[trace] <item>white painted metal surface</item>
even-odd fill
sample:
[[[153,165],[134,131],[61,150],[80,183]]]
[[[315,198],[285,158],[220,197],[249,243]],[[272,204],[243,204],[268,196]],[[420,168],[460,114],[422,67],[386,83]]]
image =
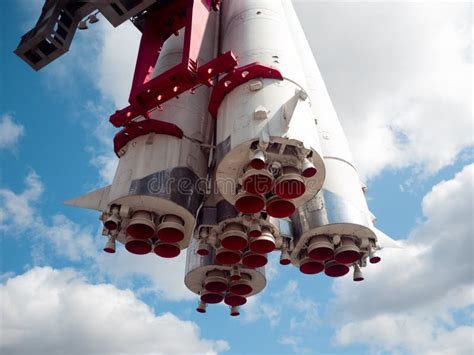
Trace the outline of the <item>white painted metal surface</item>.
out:
[[[274,79],[258,79],[242,84],[226,95],[218,111],[216,136],[218,145],[230,140],[229,150],[224,151],[225,155],[217,168],[216,177],[221,194],[231,203],[235,203],[235,191],[231,191],[222,184],[231,180],[238,183],[245,167],[249,162],[252,143],[259,142],[262,150],[273,143],[281,145],[281,150],[273,153],[267,152],[269,159],[287,165],[301,167],[301,160],[310,154],[318,172],[314,177],[306,179],[307,190],[304,195],[292,201],[297,206],[312,198],[321,187],[324,180],[325,171],[320,152],[319,137],[315,135],[316,125],[310,107],[310,101],[303,89],[304,73],[300,65],[290,32],[285,20],[283,8],[278,1],[259,0],[225,1],[222,7],[222,51],[231,50],[237,55],[240,67],[257,61],[275,67],[280,71],[285,79],[281,81]]]
[[[181,249],[187,248],[195,223],[195,216],[199,201],[190,201],[200,198],[195,190],[199,179],[207,178],[208,150],[202,148],[201,143],[207,145],[211,143],[213,138],[213,120],[208,112],[208,106],[210,90],[207,86],[201,86],[192,93],[187,92],[167,102],[151,113],[151,119],[172,123],[180,128],[185,135],[182,139],[174,136],[152,133],[138,137],[131,141],[119,152],[120,160],[112,184],[104,189],[70,201],[70,204],[88,208],[98,209],[108,214],[111,205],[121,205],[121,229],[116,237],[118,241],[125,242],[125,231],[133,212],[142,210],[154,213],[157,225],[160,217],[169,214],[179,216],[184,222],[185,238],[178,243]],[[177,64],[181,62],[184,32],[177,36],[171,36],[165,43],[152,76],[155,77]],[[217,49],[216,36],[216,28],[217,16],[214,14],[209,21],[199,59],[206,62],[214,58]],[[177,168],[186,170],[183,174],[174,177],[172,172]],[[167,191],[173,185],[172,191]],[[143,116],[137,121],[144,120]],[[160,172],[164,174],[154,176]]]
[[[372,224],[372,215],[368,208],[360,179],[355,167],[353,159],[347,140],[328,93],[314,56],[305,36],[290,0],[281,0],[288,23],[291,29],[297,50],[300,55],[301,65],[304,69],[306,80],[305,88],[312,102],[311,109],[318,122],[318,129],[326,170],[326,178],[319,197],[300,208],[296,217],[301,229],[297,244],[292,253],[292,261],[298,266],[300,251],[306,247],[313,236],[318,235],[337,236],[346,235],[355,237],[364,257],[367,257],[370,246],[375,244],[380,233]],[[391,239],[384,234],[384,243],[391,246],[397,243],[386,242]]]

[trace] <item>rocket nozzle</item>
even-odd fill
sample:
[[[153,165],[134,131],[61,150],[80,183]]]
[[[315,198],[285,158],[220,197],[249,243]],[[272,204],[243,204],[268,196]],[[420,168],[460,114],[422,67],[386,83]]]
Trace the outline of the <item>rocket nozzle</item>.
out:
[[[325,274],[330,277],[339,277],[343,276],[349,272],[349,267],[346,265],[340,264],[338,263],[334,260],[329,260],[331,261],[326,261],[325,266]]]
[[[277,196],[274,196],[267,200],[266,209],[267,213],[271,216],[275,218],[284,218],[288,217],[293,214],[296,208],[294,204],[291,201],[283,199]]]
[[[272,190],[273,184],[273,176],[268,170],[264,169],[250,169],[242,175],[243,185],[243,189],[248,192],[253,194],[264,195]]]
[[[316,274],[321,272],[324,270],[324,266],[322,262],[314,260],[308,257],[304,257],[300,262],[300,266],[299,268],[300,272],[304,273],[305,274]]]
[[[255,253],[249,250],[245,252],[242,258],[242,263],[246,266],[250,268],[256,268],[261,267],[267,264],[268,263],[268,259],[266,255],[265,254],[261,254]]]
[[[298,169],[295,167],[286,166],[288,167],[283,167],[283,172],[281,176],[276,179],[275,184],[275,194],[284,199],[295,199],[301,196],[305,193],[306,189],[304,180],[301,176]]]
[[[302,165],[301,174],[303,177],[308,178],[312,177],[317,174],[317,170],[316,168],[312,162],[306,158],[305,158]]]
[[[246,297],[238,295],[231,293],[227,293],[225,296],[224,300],[225,304],[229,305],[230,306],[235,307],[244,305],[247,301]]]
[[[327,236],[321,235],[323,236],[316,236],[311,239],[310,244],[308,248],[308,255],[311,259],[319,261],[324,261],[332,259],[334,256],[334,247],[332,243]]]
[[[220,237],[221,244],[224,248],[232,250],[241,250],[248,246],[248,239],[247,235],[244,231],[244,229],[242,225],[235,223],[230,223],[225,227],[224,232]]]
[[[240,260],[241,259],[241,255],[240,251],[232,250],[221,247],[217,250],[216,257],[216,261],[224,265],[232,265],[237,264]]]
[[[240,280],[231,282],[229,289],[229,293],[230,292],[234,294],[242,296],[246,296],[250,294],[253,290],[253,288],[251,285],[251,279],[250,275],[246,274],[242,274],[242,278]]]
[[[242,191],[238,194],[236,199],[235,206],[241,213],[248,214],[252,214],[260,212],[265,206],[265,202],[262,196]]]
[[[125,248],[131,253],[138,255],[142,255],[147,254],[152,250],[152,246],[150,242],[148,240],[135,238],[131,236],[127,236],[126,240],[125,241]]]
[[[254,252],[260,254],[266,254],[271,252],[275,249],[276,245],[275,239],[271,232],[266,228],[265,227],[262,233],[259,237],[253,238],[251,240],[249,245],[249,249]]]
[[[200,301],[197,308],[196,309],[197,312],[202,313],[206,313],[207,304],[201,301]]]
[[[228,290],[228,281],[223,272],[219,270],[214,270],[207,273],[207,276],[204,281],[204,287],[207,291],[217,293],[222,293]]]
[[[154,250],[155,254],[161,257],[166,258],[172,258],[177,257],[180,253],[180,248],[178,244],[174,243],[167,243],[158,241],[154,246]]]
[[[250,165],[253,168],[259,170],[264,168],[265,166],[265,156],[262,150],[256,150],[253,154],[251,158]]]
[[[240,314],[239,307],[237,306],[232,306],[230,311],[230,315],[233,316],[239,316]]]
[[[152,213],[145,211],[136,211],[133,215],[132,219],[131,219],[127,228],[127,234],[137,239],[147,239],[153,236],[155,232],[155,225],[152,218]]]
[[[337,248],[335,252],[334,258],[338,263],[343,264],[351,264],[357,261],[360,257],[360,251],[354,241],[351,237],[342,236],[340,245]]]
[[[115,253],[116,251],[116,244],[115,237],[111,236],[110,236],[103,250],[108,253]]]
[[[222,302],[223,298],[224,300],[224,295],[220,293],[216,293],[207,291],[205,290],[201,290],[200,294],[200,298],[201,302],[209,304],[216,304]]]
[[[160,240],[164,242],[175,243],[179,242],[184,239],[184,233],[185,231],[182,219],[180,217],[173,215],[167,215],[163,217],[163,218],[157,229],[157,235]]]
[[[280,261],[279,261],[281,265],[285,265],[285,266],[290,264],[291,262],[290,256],[287,250],[285,249],[283,250],[282,251],[280,257]]]
[[[359,266],[360,265],[354,264],[353,280],[357,282],[363,281],[364,279],[363,274]]]

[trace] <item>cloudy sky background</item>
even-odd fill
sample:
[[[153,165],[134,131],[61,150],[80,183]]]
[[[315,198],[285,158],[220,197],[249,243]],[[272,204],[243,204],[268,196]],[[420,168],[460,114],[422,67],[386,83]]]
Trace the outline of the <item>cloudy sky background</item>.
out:
[[[106,120],[111,112],[126,105],[140,35],[129,23],[115,29],[103,20],[77,35],[69,53],[37,74],[12,54],[20,36],[36,22],[42,0],[7,0],[1,3],[0,150],[0,352],[7,354],[219,353],[351,353],[370,352],[465,354],[473,352],[474,289],[473,164],[472,78],[472,6],[469,2],[295,1],[295,6],[349,140],[362,178],[369,186],[368,204],[378,219],[378,227],[402,243],[404,250],[384,250],[382,263],[366,269],[366,281],[355,285],[349,277],[334,281],[324,278],[303,276],[294,268],[281,268],[273,258],[268,270],[270,282],[265,292],[249,301],[239,319],[231,318],[223,306],[212,307],[205,316],[194,312],[196,297],[183,286],[184,255],[172,261],[152,257],[137,257],[120,250],[113,257],[100,252],[104,239],[100,235],[96,213],[68,208],[61,202],[111,181],[117,164],[110,146],[114,131]]]

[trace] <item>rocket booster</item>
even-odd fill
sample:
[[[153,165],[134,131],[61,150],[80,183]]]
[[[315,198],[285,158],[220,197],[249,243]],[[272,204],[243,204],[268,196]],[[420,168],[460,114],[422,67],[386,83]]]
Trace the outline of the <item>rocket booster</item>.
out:
[[[395,247],[396,243],[375,227],[349,147],[316,62],[290,0],[202,0],[153,1],[146,0],[123,12],[119,21],[107,6],[101,5],[102,14],[116,26],[126,16],[143,32],[128,107],[117,111],[110,118],[111,124],[122,129],[114,136],[114,149],[120,161],[111,185],[66,202],[71,205],[100,211],[104,235],[108,238],[104,251],[114,254],[118,240],[127,251],[139,255],[153,253],[160,257],[174,258],[187,248],[185,285],[200,297],[197,312],[206,313],[207,305],[223,302],[229,306],[231,315],[236,316],[249,297],[262,291],[266,284],[265,267],[270,253],[279,251],[281,265],[293,265],[306,274],[324,273],[330,277],[341,277],[353,267],[355,281],[363,280],[361,268],[381,261],[375,252],[383,246]]]

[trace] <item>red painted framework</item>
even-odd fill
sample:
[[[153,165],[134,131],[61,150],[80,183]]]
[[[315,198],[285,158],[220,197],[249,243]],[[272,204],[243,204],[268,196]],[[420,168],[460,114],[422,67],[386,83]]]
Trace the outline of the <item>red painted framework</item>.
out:
[[[226,95],[232,91],[233,89],[242,84],[256,78],[271,78],[279,80],[283,80],[283,76],[279,70],[273,67],[257,62],[255,62],[236,69],[229,73],[219,80],[219,82],[214,87],[212,92],[208,109],[214,118],[217,118],[218,109]]]
[[[110,122],[117,127],[126,127],[139,116],[149,118],[149,111],[184,92],[203,84],[210,86],[213,83],[211,79],[217,75],[231,70],[237,65],[237,61],[232,52],[227,52],[199,67],[198,57],[210,11],[218,8],[219,1],[207,0],[175,0],[164,9],[150,13],[146,19],[143,33],[140,44],[131,91],[129,98],[130,106],[115,112],[110,118]],[[160,54],[161,49],[165,40],[183,27],[185,30],[182,62],[153,79],[150,78]]]
[[[157,120],[149,119],[147,120],[137,121],[129,124],[128,126],[117,133],[114,138],[114,150],[116,154],[120,157],[119,153],[121,149],[127,145],[130,141],[136,138],[145,134],[152,133],[168,135],[174,136],[178,138],[183,138],[183,131],[177,126],[168,122],[159,121]]]
[[[224,97],[236,87],[254,78],[271,78],[283,80],[282,75],[276,68],[255,62],[236,69],[237,59],[230,50],[200,67],[198,61],[199,51],[201,47],[206,26],[211,10],[217,11],[221,0],[175,0],[165,8],[150,13],[146,18],[137,58],[132,86],[129,98],[130,106],[117,111],[108,120],[116,127],[124,127],[114,138],[114,151],[118,156],[121,149],[132,140],[142,135],[150,133],[165,134],[182,138],[183,132],[179,127],[171,123],[149,118],[149,112],[169,100],[188,90],[192,90],[201,85],[214,86],[208,108],[213,117],[217,117],[217,111]],[[151,80],[151,75],[156,65],[162,47],[167,38],[184,27],[185,31],[182,62]],[[225,72],[229,72],[214,85],[213,78]]]

